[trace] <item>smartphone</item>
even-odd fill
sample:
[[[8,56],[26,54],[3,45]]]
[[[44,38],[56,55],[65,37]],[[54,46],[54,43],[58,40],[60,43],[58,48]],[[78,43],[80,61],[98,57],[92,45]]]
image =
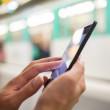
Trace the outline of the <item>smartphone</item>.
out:
[[[52,72],[51,79],[48,80],[45,86],[45,87],[53,80],[63,74],[67,71],[71,69],[77,60],[84,47],[91,35],[93,31],[97,24],[97,23],[95,20],[93,23],[82,28],[78,29],[75,31],[73,36],[69,44],[64,53],[62,57],[63,62],[64,61],[61,67],[57,69],[56,69]]]

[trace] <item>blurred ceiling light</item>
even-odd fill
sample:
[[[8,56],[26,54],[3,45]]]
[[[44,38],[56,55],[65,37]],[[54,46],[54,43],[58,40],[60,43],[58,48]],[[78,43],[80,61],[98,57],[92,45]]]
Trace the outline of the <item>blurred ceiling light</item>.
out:
[[[7,6],[8,5],[4,4],[0,6],[0,15],[8,13],[7,12]]]
[[[27,21],[28,26],[31,27],[37,26],[43,24],[49,23],[53,21],[54,19],[54,14],[51,12],[44,12],[46,13],[39,14],[35,16],[29,17]]]
[[[0,35],[3,35],[7,33],[8,31],[8,26],[6,25],[0,25]]]
[[[12,32],[14,32],[22,30],[25,28],[26,28],[26,21],[24,20],[19,20],[21,21],[16,21],[11,23],[9,26],[9,30]]]
[[[32,0],[17,0],[19,3],[20,4],[22,5],[27,3],[31,1]]]
[[[95,3],[96,8],[106,8],[107,6],[107,0],[96,0]]]
[[[59,13],[58,13],[61,18],[65,18],[69,15],[68,14],[66,10],[68,8],[63,8],[59,10]]]
[[[69,16],[73,16],[79,14],[81,14],[93,11],[95,8],[94,3],[91,1],[86,1],[88,2],[79,3],[81,4],[76,4],[76,5],[65,8],[59,10],[59,15],[61,18],[65,18]]]
[[[7,8],[9,11],[13,11],[17,9],[18,7],[18,2],[14,1],[12,1],[7,4]]]

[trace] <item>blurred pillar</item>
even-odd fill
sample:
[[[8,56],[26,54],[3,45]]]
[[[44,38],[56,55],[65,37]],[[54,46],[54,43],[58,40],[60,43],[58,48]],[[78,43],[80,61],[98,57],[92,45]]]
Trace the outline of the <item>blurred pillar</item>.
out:
[[[107,0],[107,4],[106,13],[107,18],[106,16],[106,23],[107,27],[106,32],[108,34],[110,34],[110,2],[109,4],[110,0]]]
[[[53,38],[59,38],[60,36],[60,30],[61,26],[60,28],[60,22],[58,14],[59,10],[59,8],[54,10],[54,14],[55,18],[53,24]]]
[[[8,31],[8,34],[7,32],[5,42],[11,42],[12,41],[12,37],[10,36],[12,36],[10,31]]]
[[[23,30],[22,31],[22,41],[29,41],[30,43],[30,35],[28,29],[28,27],[27,27]]]

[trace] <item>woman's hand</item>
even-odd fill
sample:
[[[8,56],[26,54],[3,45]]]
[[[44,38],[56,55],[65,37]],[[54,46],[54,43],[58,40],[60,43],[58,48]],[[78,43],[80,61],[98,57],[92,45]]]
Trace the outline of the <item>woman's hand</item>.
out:
[[[15,78],[8,83],[4,88],[0,90],[0,110],[17,110],[24,100],[25,100],[37,92],[42,85],[44,84],[44,80],[39,76],[36,76],[40,73],[45,71],[49,71],[57,68],[61,66],[62,62],[63,61],[57,61],[61,59],[62,58],[46,58],[44,59],[43,59],[31,62],[22,72],[21,74],[20,74]]]
[[[57,78],[50,83],[45,89],[41,95],[39,99],[37,104],[36,105],[35,110],[71,110],[74,105],[78,102],[79,98],[83,92],[84,92],[86,88],[84,78],[84,65],[81,59],[78,59],[78,60],[71,70],[62,75],[58,78]]]

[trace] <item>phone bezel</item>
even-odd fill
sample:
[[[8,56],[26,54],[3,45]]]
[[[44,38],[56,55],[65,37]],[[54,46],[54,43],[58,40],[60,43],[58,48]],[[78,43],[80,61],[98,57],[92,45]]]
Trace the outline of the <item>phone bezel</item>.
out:
[[[71,69],[77,60],[82,51],[84,47],[91,35],[93,31],[97,24],[97,22],[95,20],[93,23],[85,27],[85,28],[89,26],[90,26],[89,32],[88,32],[81,45],[79,49],[78,50],[78,51],[72,61],[70,65],[67,70],[67,71]]]
[[[90,26],[89,32],[87,34],[80,47],[77,53],[73,59],[69,67],[68,67],[67,71],[71,69],[77,60],[84,47],[91,35],[93,31],[97,24],[97,22],[95,20],[94,22],[87,26],[85,28],[89,26]],[[52,79],[52,76],[51,79],[50,78],[44,86],[44,88],[43,91],[49,83],[55,79]]]

